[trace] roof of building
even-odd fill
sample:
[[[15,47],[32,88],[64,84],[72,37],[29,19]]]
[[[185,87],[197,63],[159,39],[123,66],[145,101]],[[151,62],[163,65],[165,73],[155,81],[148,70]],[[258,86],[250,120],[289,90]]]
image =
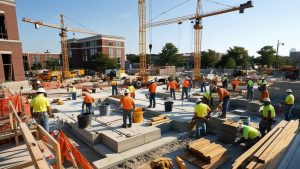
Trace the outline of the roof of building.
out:
[[[16,3],[15,0],[0,0],[1,3],[1,1],[5,2],[14,3],[15,4]]]
[[[121,41],[124,41],[125,39],[124,37],[116,36],[108,35],[100,34],[98,35],[92,36],[84,38],[79,39],[75,38],[68,39],[68,42],[71,43],[78,43],[87,42],[95,40],[104,39],[113,39]]]

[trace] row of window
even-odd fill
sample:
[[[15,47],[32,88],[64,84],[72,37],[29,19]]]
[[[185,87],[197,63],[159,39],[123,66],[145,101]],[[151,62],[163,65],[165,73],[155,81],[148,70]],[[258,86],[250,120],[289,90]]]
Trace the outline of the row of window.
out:
[[[110,46],[122,47],[122,42],[118,41],[112,42],[114,41],[109,41],[108,44]]]
[[[122,53],[121,50],[122,49],[116,49],[116,55],[114,55],[114,51],[113,48],[109,48],[109,57],[112,57],[117,56],[115,57],[120,58]],[[94,49],[89,49],[89,56],[93,56],[93,55],[97,54],[98,51],[97,48],[92,48]],[[83,54],[82,61],[88,61],[88,50],[84,50]],[[70,57],[72,55],[70,51],[69,55],[70,53]]]

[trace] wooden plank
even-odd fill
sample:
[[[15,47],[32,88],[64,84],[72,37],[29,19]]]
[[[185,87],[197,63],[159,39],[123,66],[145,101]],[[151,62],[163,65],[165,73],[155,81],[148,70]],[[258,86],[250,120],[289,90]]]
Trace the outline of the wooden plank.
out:
[[[154,122],[162,120],[167,118],[166,115],[162,115],[155,117],[151,118],[151,121]]]
[[[218,148],[218,149],[207,154],[208,158],[213,159],[221,154],[222,154],[226,153],[227,149],[222,147]]]
[[[24,161],[22,162],[8,166],[9,167],[5,167],[5,169],[23,169],[29,167],[33,165],[33,162],[31,161]]]
[[[256,161],[251,161],[246,167],[246,169],[254,169],[256,166],[258,162]]]
[[[39,147],[42,153],[43,152],[45,152],[43,151],[48,148],[47,147],[43,142],[44,141],[40,140],[38,141],[37,142]]]
[[[208,142],[210,143],[210,141],[206,139],[202,138],[201,138],[197,140],[189,143],[187,146],[190,147],[194,147],[196,145]]]
[[[186,169],[186,166],[184,162],[180,157],[176,156],[176,162],[180,169]]]
[[[158,121],[152,122],[150,122],[150,124],[151,126],[163,123],[168,121],[170,119],[163,119]]]

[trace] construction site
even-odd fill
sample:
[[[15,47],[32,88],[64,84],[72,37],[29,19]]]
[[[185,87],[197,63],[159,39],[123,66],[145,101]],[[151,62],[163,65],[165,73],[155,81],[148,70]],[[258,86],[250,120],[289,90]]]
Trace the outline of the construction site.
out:
[[[135,48],[139,48],[137,68],[126,68],[125,42],[129,37],[106,35],[86,29],[79,29],[66,24],[67,16],[59,14],[59,24],[32,19],[22,15],[22,24],[30,25],[37,29],[44,28],[54,32],[52,36],[59,32],[60,43],[56,44],[62,50],[60,54],[26,52],[22,52],[22,43],[19,41],[15,7],[19,4],[13,0],[0,0],[1,31],[0,36],[0,126],[0,169],[19,169],[23,168],[50,169],[76,168],[87,169],[215,169],[300,169],[297,159],[300,155],[300,135],[299,130],[300,108],[300,69],[295,60],[289,65],[279,65],[278,47],[284,45],[278,39],[274,65],[268,66],[257,65],[253,58],[247,57],[245,66],[239,66],[238,60],[232,68],[224,69],[203,65],[202,34],[205,25],[202,20],[229,13],[237,13],[242,14],[255,8],[255,4],[250,0],[237,5],[227,5],[216,1],[212,2],[227,8],[203,13],[202,0],[189,0],[176,4],[169,4],[171,8],[159,15],[162,15],[190,1],[195,3],[193,14],[155,21],[152,16],[152,0],[136,0],[136,7],[131,9],[138,10],[137,27],[138,43]],[[151,54],[152,42],[147,40],[147,33],[151,33],[153,27],[162,27],[166,25],[180,25],[185,22],[191,22],[193,34],[191,69],[169,64],[156,64],[155,56]],[[107,69],[108,62],[101,61],[106,53],[118,67],[113,69]],[[68,38],[68,34],[83,34],[92,36],[81,39]],[[52,60],[51,66],[44,56],[55,57],[57,64]],[[220,58],[220,62],[229,55],[229,52]],[[99,46],[99,50],[92,50],[92,46]],[[33,36],[40,37],[38,29]],[[95,63],[99,63],[93,71]],[[36,55],[41,55],[38,60]]]

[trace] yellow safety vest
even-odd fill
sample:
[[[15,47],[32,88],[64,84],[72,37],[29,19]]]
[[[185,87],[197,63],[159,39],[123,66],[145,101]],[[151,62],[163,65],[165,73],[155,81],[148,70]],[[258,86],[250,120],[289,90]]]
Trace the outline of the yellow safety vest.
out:
[[[252,80],[248,80],[248,84],[247,82],[248,87],[253,87],[254,83]]]
[[[200,103],[196,105],[194,109],[195,116],[198,117],[203,117],[207,116],[207,112],[211,110],[208,105],[207,105],[203,103]]]
[[[116,81],[112,81],[111,84],[113,86],[117,85],[117,82]]]
[[[294,96],[292,94],[288,94],[290,95],[287,95],[285,100],[286,104],[290,105],[294,105]]]
[[[275,110],[273,106],[271,104],[267,106],[264,106],[263,109],[263,115],[262,113],[263,117],[268,118],[268,112],[270,109],[271,113],[271,118],[274,118],[276,114],[275,115]]]
[[[252,127],[248,126],[244,126],[243,129],[243,135],[244,139],[253,139],[259,136],[260,134],[260,132],[256,129]]]
[[[203,98],[204,97],[209,100],[211,99],[210,93],[208,92],[207,92],[203,94]]]
[[[135,93],[135,90],[134,85],[133,87],[132,85],[128,87],[128,89],[130,92],[131,93]]]

